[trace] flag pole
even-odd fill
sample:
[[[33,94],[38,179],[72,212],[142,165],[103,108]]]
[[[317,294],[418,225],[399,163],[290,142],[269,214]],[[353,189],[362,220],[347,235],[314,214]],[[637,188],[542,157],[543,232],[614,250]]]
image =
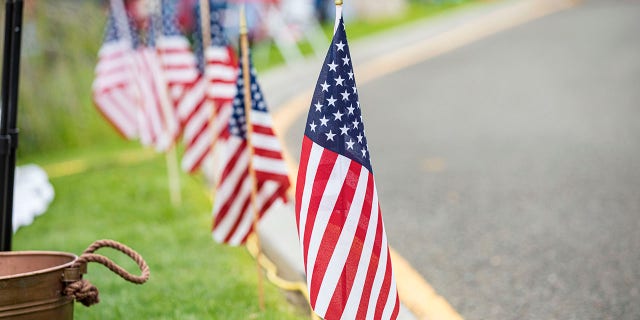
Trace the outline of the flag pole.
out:
[[[257,184],[255,171],[253,166],[254,152],[252,141],[253,130],[250,118],[252,107],[251,85],[250,81],[249,52],[248,33],[244,3],[240,8],[240,40],[243,80],[245,115],[247,129],[246,136],[247,146],[249,150],[250,160],[248,166],[252,189],[251,192],[251,205],[254,213],[253,222],[253,231],[256,241],[257,248],[256,259],[256,264],[258,275],[258,292],[260,309],[264,310],[263,278],[261,268],[259,263],[259,259],[261,252],[261,246],[257,228],[258,226],[259,214],[256,201],[257,197]]]
[[[171,202],[174,207],[177,207],[181,205],[181,200],[180,181],[176,149],[175,146],[175,138],[172,132],[167,132],[171,135],[169,144],[165,152],[167,166],[170,197]],[[156,89],[159,94],[161,109],[165,123],[165,125],[168,129],[171,127],[169,118],[172,112],[171,102],[168,94],[167,83],[162,70],[157,75],[160,83],[156,82]],[[154,2],[156,10],[152,11],[154,15],[159,13],[162,17],[162,7],[163,3],[159,0],[155,0]],[[159,32],[163,27],[161,23],[156,28],[154,33],[157,52],[157,41],[159,37]]]
[[[211,45],[210,15],[209,0],[200,0],[200,15],[202,35],[202,56],[204,63],[203,77],[204,81],[208,81],[206,76],[207,54],[206,55],[207,50]],[[209,155],[214,162],[214,149],[217,139],[217,135],[215,131],[215,120],[217,115],[215,102],[211,98],[211,114],[209,120],[209,129],[212,134]],[[212,195],[215,199],[215,181],[209,181],[212,186]]]

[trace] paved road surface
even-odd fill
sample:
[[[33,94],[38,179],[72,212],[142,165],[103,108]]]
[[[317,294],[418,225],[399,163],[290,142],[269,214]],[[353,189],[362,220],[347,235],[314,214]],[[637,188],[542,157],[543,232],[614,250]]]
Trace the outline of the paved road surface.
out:
[[[389,242],[467,319],[640,319],[640,1],[586,1],[575,8],[550,15],[360,86],[359,91]],[[293,150],[299,149],[299,131],[293,130],[287,140]]]

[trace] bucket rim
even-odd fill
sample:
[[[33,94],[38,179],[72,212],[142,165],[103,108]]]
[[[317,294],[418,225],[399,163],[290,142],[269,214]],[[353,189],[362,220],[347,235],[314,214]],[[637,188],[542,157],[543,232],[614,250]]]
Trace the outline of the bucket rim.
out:
[[[10,279],[33,276],[67,268],[71,266],[78,258],[78,256],[74,254],[65,252],[51,251],[10,251],[6,252],[0,252],[0,260],[4,257],[11,256],[60,256],[72,258],[72,260],[66,263],[51,267],[28,272],[13,274],[12,275],[0,276],[0,281]]]

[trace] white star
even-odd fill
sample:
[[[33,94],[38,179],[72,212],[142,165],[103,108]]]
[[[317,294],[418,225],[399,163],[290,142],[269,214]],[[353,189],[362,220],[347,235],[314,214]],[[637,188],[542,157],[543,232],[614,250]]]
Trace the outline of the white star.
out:
[[[345,90],[342,94],[341,92],[342,98],[342,100],[349,100],[349,97],[350,93],[349,93]]]
[[[356,94],[357,93],[357,89],[354,85],[352,88],[353,88],[353,93]]]
[[[339,74],[338,78],[335,78],[336,84],[337,85],[343,86],[341,85],[343,85],[343,81],[346,79],[342,79],[340,75]]]
[[[336,71],[336,67],[339,66],[332,61],[329,65],[328,63],[328,65],[330,69],[330,71]]]
[[[319,111],[320,113],[322,106],[323,108],[323,105],[319,103],[319,101],[314,105],[316,109],[316,111]]]
[[[348,133],[349,128],[345,125],[342,125],[344,126],[340,128],[341,132],[341,135],[347,135]]]
[[[343,63],[343,65],[348,65],[350,60],[349,57],[344,57],[343,59],[342,57]]]
[[[323,116],[324,117],[320,119],[321,123],[321,126],[327,126],[327,123],[329,119],[327,119],[327,118]]]
[[[328,93],[328,87],[329,89],[330,85],[326,83],[326,79],[322,85],[321,83],[322,89],[323,92],[327,91]]]
[[[355,109],[351,104],[350,107],[347,107],[348,113],[349,114],[354,114],[353,112]]]
[[[360,103],[361,102],[357,101],[357,108],[360,109]]]
[[[347,143],[346,141],[347,147],[347,149],[353,149],[353,146],[355,142],[354,142],[350,139]]]
[[[343,42],[341,40],[340,42],[336,44],[338,52],[339,51],[343,51],[345,44],[341,43]]]
[[[339,110],[335,113],[332,114],[336,117],[335,118],[334,120],[338,120],[341,121],[341,118],[343,115]]]
[[[363,136],[361,135],[363,134],[358,134],[357,139],[358,139],[358,143],[362,143]]]
[[[334,99],[332,95],[330,98],[326,99],[328,101],[328,105],[331,106],[335,106],[335,101],[337,101],[337,99]]]
[[[357,129],[359,124],[361,123],[356,120],[352,122],[355,130],[356,129]]]
[[[308,125],[311,127],[311,131],[315,132],[315,129],[317,125],[316,126],[315,121],[314,121],[310,124]]]
[[[347,73],[349,77],[350,80],[354,79],[353,78],[354,73],[351,71],[348,73]]]
[[[337,134],[333,134],[331,130],[327,133],[325,133],[327,136],[327,140],[335,141],[333,139],[333,137]]]
[[[361,151],[363,155],[362,154],[363,158],[366,158],[366,152],[367,152],[365,148],[364,147]]]

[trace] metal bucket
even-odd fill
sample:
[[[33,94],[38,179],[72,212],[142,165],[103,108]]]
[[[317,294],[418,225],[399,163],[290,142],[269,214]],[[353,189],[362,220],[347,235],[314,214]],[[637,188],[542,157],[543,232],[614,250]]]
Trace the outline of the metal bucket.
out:
[[[18,320],[37,319],[73,319],[74,299],[64,294],[64,286],[63,277],[64,269],[69,267],[76,261],[77,256],[69,253],[42,251],[17,251],[15,252],[0,252],[0,319],[14,319]]]

